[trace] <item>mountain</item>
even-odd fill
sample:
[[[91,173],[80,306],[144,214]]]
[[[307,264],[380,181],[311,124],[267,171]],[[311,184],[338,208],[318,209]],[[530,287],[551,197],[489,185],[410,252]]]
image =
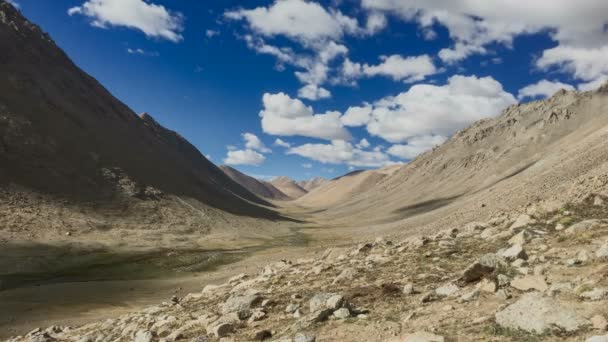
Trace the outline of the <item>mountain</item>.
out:
[[[227,165],[223,165],[219,168],[225,173],[232,179],[253,193],[260,197],[275,200],[288,200],[291,198],[280,191],[275,186],[268,182],[263,181],[247,175]]]
[[[59,196],[82,202],[95,201],[106,203],[126,193],[121,179],[129,179],[127,195],[141,199],[155,191],[196,200],[202,205],[240,216],[279,219],[280,215],[269,209],[270,203],[258,197],[233,180],[208,160],[191,144],[177,133],[162,126],[147,113],[139,116],[117,99],[93,78],[78,68],[45,32],[25,18],[7,2],[0,1],[0,111],[0,183],[5,188],[16,185],[39,193]]]
[[[309,192],[314,189],[318,187],[323,185],[328,182],[328,180],[322,177],[315,177],[310,179],[297,182],[298,185],[305,190]]]
[[[374,226],[377,231],[384,229],[432,229],[461,224],[472,220],[483,219],[499,212],[519,209],[541,198],[544,206],[555,206],[593,191],[606,192],[608,165],[608,83],[597,90],[589,92],[560,91],[548,99],[510,106],[497,117],[480,121],[455,134],[443,144],[421,155],[406,165],[399,166],[363,191],[357,191],[336,201],[329,200],[322,195],[315,197],[315,192],[322,191],[322,186],[299,200],[317,209],[323,208],[323,218],[329,224]],[[372,177],[370,172],[361,172],[330,183],[344,182],[361,177]],[[352,188],[357,181],[343,188]]]
[[[285,176],[281,176],[275,178],[270,181],[270,183],[282,192],[291,198],[296,199],[306,194],[308,191],[301,187],[297,182],[290,178]]]
[[[297,200],[298,204],[309,207],[330,207],[347,201],[354,196],[372,189],[380,183],[385,177],[389,176],[399,168],[398,164],[397,166],[390,166],[375,170],[358,170],[325,182]]]

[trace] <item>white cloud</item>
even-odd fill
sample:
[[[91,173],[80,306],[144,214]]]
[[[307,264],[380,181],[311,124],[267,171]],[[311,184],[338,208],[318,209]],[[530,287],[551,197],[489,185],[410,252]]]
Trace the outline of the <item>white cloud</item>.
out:
[[[349,107],[341,118],[342,123],[346,126],[351,126],[353,127],[365,125],[370,121],[373,107],[369,104],[365,104],[364,106],[357,106]]]
[[[245,143],[245,148],[258,151],[262,153],[271,153],[272,151],[264,145],[258,137],[254,134],[246,132],[242,134],[242,138],[244,139]]]
[[[527,97],[533,98],[540,97],[550,97],[558,91],[562,89],[570,90],[574,90],[574,87],[568,84],[556,81],[551,81],[543,79],[533,84],[528,85],[519,90],[518,99],[523,99]]]
[[[442,144],[446,139],[445,137],[437,135],[429,135],[425,136],[420,136],[411,138],[407,140],[407,144],[397,144],[390,147],[387,151],[388,154],[407,160],[410,160],[414,158],[418,155],[426,151],[431,149],[436,146]]]
[[[419,1],[415,0],[362,0],[362,6],[373,12],[390,12],[408,21],[416,21],[423,31],[432,30],[436,23],[445,26],[454,42],[454,47],[442,50],[438,55],[446,62],[451,63],[476,53],[488,53],[487,46],[494,43],[510,46],[517,35],[544,31],[549,33],[554,40],[564,47],[576,47],[595,48],[606,46],[607,34],[605,27],[608,2],[601,0],[587,0],[580,2],[565,0],[539,1],[519,0],[500,2],[457,0],[450,1],[436,0]]]
[[[331,97],[331,93],[326,89],[313,84],[309,84],[299,89],[298,93],[298,97],[310,100],[316,100],[323,99]]]
[[[380,31],[386,27],[387,25],[387,20],[385,15],[381,13],[377,12],[373,12],[368,16],[365,30],[367,34],[372,35]]]
[[[603,46],[595,48],[566,46],[559,46],[544,51],[541,57],[537,60],[536,65],[542,69],[547,69],[551,67],[556,66],[567,72],[573,74],[576,78],[588,81],[596,80],[608,75],[608,48],[608,44]]]
[[[427,76],[437,73],[437,69],[428,55],[405,57],[398,55],[393,55],[389,56],[381,56],[381,63],[374,65],[355,63],[346,58],[342,66],[342,77],[347,81],[363,77],[383,76],[392,78],[395,81],[413,82],[422,80]]]
[[[180,42],[183,38],[181,34],[183,30],[183,16],[178,13],[172,13],[163,6],[147,2],[143,0],[88,0],[80,6],[72,7],[67,11],[70,16],[77,14],[83,15],[89,17],[93,26],[103,28],[107,28],[113,26],[121,26],[139,30],[149,37],[165,39],[174,42]]]
[[[383,56],[381,57],[382,63],[372,66],[365,64],[363,67],[363,73],[368,76],[375,76],[379,75],[389,77],[396,81],[401,81],[410,82],[422,80],[427,76],[436,73],[437,71],[431,59],[428,55],[424,55],[413,57],[407,57],[405,58],[399,55],[392,55],[387,57]]]
[[[599,77],[593,81],[582,83],[577,86],[578,90],[583,91],[589,91],[594,90],[598,88],[608,81],[608,76],[603,76]]]
[[[358,144],[356,144],[356,147],[362,149],[364,149],[370,147],[370,143],[369,142],[366,138],[362,138]]]
[[[304,168],[305,168],[309,169],[313,167],[314,166],[310,163],[304,163],[300,165]]]
[[[449,78],[448,83],[443,86],[424,84],[414,85],[408,91],[401,93],[396,96],[382,99],[375,104],[367,129],[369,133],[394,143],[401,142],[416,136],[435,135],[448,136],[477,120],[498,115],[504,108],[517,102],[513,96],[503,90],[502,85],[491,77],[461,76],[457,75]]]
[[[283,139],[277,138],[276,139],[274,143],[275,146],[279,146],[282,147],[287,148],[291,147],[291,144],[282,140]]]
[[[263,96],[263,103],[264,109],[259,113],[262,120],[262,127],[265,133],[274,135],[291,136],[297,135],[328,140],[337,139],[349,140],[351,138],[350,133],[346,130],[341,121],[339,112],[327,112],[324,114],[315,114],[312,107],[306,106],[300,100],[291,98],[287,95],[281,92],[276,94],[265,93]]]
[[[130,54],[146,56],[149,56],[156,57],[160,55],[157,51],[147,51],[140,48],[127,48],[127,53]]]
[[[341,38],[344,33],[356,29],[356,20],[347,17],[337,11],[332,13],[326,10],[319,3],[301,0],[278,0],[268,7],[259,7],[252,9],[242,9],[226,12],[225,17],[235,20],[245,20],[251,29],[257,33],[269,37],[281,35],[297,40],[305,44],[311,44],[324,40],[335,40]]]
[[[365,151],[352,145],[352,144],[343,140],[334,140],[329,144],[306,144],[291,148],[287,152],[287,154],[293,154],[308,158],[322,163],[333,164],[343,164],[360,167],[379,167],[392,164],[390,159],[384,152],[370,151]]]
[[[218,35],[221,33],[217,30],[209,29],[208,28],[205,32],[206,37],[209,38],[213,38],[213,37]]]
[[[261,154],[253,150],[249,149],[243,150],[228,150],[227,156],[224,160],[224,163],[228,165],[246,165],[259,166],[264,162],[266,158]]]

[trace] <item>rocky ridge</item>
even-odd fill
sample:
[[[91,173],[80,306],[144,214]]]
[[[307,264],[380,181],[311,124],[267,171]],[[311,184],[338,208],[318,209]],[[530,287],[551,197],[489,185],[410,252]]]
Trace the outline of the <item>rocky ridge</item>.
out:
[[[451,227],[429,236],[415,236],[404,239],[378,238],[374,241],[351,247],[331,248],[310,258],[278,261],[268,265],[255,274],[239,274],[222,284],[206,286],[201,292],[173,298],[157,306],[120,317],[79,327],[56,326],[37,330],[8,341],[219,341],[477,341],[552,341],[563,340],[595,342],[608,340],[608,276],[608,198],[591,194],[583,200],[552,211],[544,211],[533,204],[523,212],[498,214],[487,222],[472,222],[460,227]]]

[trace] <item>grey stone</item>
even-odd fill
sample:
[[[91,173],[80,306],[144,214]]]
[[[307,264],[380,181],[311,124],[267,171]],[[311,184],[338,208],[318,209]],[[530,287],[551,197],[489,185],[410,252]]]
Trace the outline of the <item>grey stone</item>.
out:
[[[595,335],[597,336],[592,336],[586,339],[585,342],[608,342],[608,335],[604,335],[600,336],[601,335]]]
[[[294,338],[294,342],[315,342],[316,340],[316,339],[315,335],[310,334],[306,333],[297,333]]]
[[[153,341],[154,336],[152,332],[148,331],[141,330],[137,332],[135,336],[135,342],[149,342]]]
[[[338,319],[344,319],[350,317],[350,312],[348,308],[341,308],[335,311],[334,310],[333,316]]]
[[[222,309],[222,313],[225,314],[229,313],[252,309],[255,305],[259,304],[264,299],[258,295],[245,295],[243,296],[233,296],[229,297],[227,301],[223,304]]]
[[[505,250],[501,253],[501,256],[508,260],[513,261],[517,259],[521,259],[525,260],[529,259],[523,247],[519,244],[513,244],[513,245]]]
[[[554,327],[570,332],[576,331],[584,325],[586,321],[570,308],[561,305],[550,298],[543,297],[538,293],[525,293],[520,299],[495,315],[496,323],[503,327],[522,330],[540,334]]]
[[[457,293],[459,290],[458,286],[452,283],[448,283],[436,289],[435,290],[435,294],[441,297],[446,297],[451,296]]]
[[[576,223],[564,230],[568,234],[573,234],[582,232],[598,228],[600,225],[600,221],[595,219],[590,219],[592,220],[587,220]]]

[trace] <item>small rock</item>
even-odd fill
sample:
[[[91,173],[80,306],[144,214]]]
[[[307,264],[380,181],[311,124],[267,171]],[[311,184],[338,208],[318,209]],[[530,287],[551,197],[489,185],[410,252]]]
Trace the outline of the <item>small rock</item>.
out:
[[[528,275],[523,277],[518,277],[511,281],[510,286],[519,290],[523,291],[527,291],[533,289],[542,292],[546,291],[549,287],[545,280],[543,276]]]
[[[316,323],[325,321],[333,312],[333,310],[325,308],[326,309],[320,309],[316,311],[310,313],[307,317],[307,321],[310,323]]]
[[[602,245],[596,252],[595,254],[597,258],[604,259],[608,259],[608,243]]]
[[[334,295],[329,298],[326,302],[326,306],[328,309],[335,310],[339,309],[343,304],[344,300],[344,296],[337,294],[339,295]]]
[[[346,268],[333,280],[332,284],[338,284],[349,281],[353,280],[356,276],[357,275],[357,271],[355,269],[351,268]]]
[[[234,331],[234,326],[230,323],[220,323],[211,328],[211,332],[214,336],[219,338],[227,336]]]
[[[603,206],[604,204],[604,200],[599,196],[595,196],[593,204],[595,206]]]
[[[532,237],[530,233],[526,230],[522,230],[522,231],[512,237],[508,242],[511,244],[516,244],[523,245],[529,241]]]
[[[593,328],[602,331],[607,331],[608,329],[608,321],[604,316],[600,315],[594,315],[590,320],[593,326]]]
[[[254,338],[254,340],[259,341],[263,341],[271,338],[272,336],[272,334],[270,330],[269,330],[263,329],[265,330],[261,330],[255,333]]]
[[[592,220],[587,220],[576,223],[566,229],[565,228],[565,233],[568,234],[573,234],[582,232],[595,229],[599,227],[600,225],[600,221],[595,219],[590,219]]]
[[[582,292],[580,295],[581,298],[588,300],[594,301],[598,301],[608,297],[608,290],[601,288],[595,288],[595,289],[588,291]]]
[[[291,303],[292,304],[288,304],[285,310],[286,313],[292,313],[296,311],[299,307],[299,304],[295,304]]]
[[[491,293],[495,293],[497,291],[498,287],[496,281],[489,279],[486,278],[481,281],[478,285],[479,290],[483,292]]]
[[[316,339],[315,335],[310,334],[306,333],[297,333],[294,338],[294,342],[315,342],[316,340]]]
[[[513,261],[517,259],[523,259],[527,261],[528,257],[524,249],[521,245],[517,244],[513,244],[512,246],[502,252],[501,256],[508,260]]]
[[[266,317],[266,313],[264,311],[260,310],[254,310],[249,318],[249,320],[247,321],[252,322],[259,321],[265,318]]]
[[[341,308],[335,311],[334,310],[333,316],[338,319],[344,319],[350,317],[350,312],[348,308]]]
[[[516,259],[516,260],[512,262],[512,266],[519,268],[522,267],[526,267],[528,264],[526,260],[522,259]]]
[[[479,298],[480,292],[481,291],[477,288],[475,289],[462,295],[459,300],[462,302],[470,302],[475,300]]]
[[[464,270],[462,275],[460,279],[466,283],[474,282],[480,279],[486,275],[492,273],[497,267],[507,265],[503,258],[494,254],[486,254],[477,261],[470,265]]]
[[[137,332],[135,336],[135,342],[152,342],[154,338],[154,336],[152,332],[143,330],[141,330]]]
[[[252,309],[255,305],[260,304],[263,299],[260,295],[245,295],[243,296],[233,296],[229,297],[227,301],[223,304],[222,309],[222,313],[224,314]]]
[[[458,286],[452,283],[448,283],[436,289],[435,290],[435,294],[441,297],[446,297],[451,296],[458,292],[459,290]]]
[[[512,230],[525,227],[532,224],[536,223],[536,220],[535,220],[528,215],[526,214],[521,214],[510,227],[509,229]]]
[[[415,293],[414,291],[414,287],[413,283],[407,283],[409,284],[405,284],[403,287],[402,293],[406,295],[410,295]]]

